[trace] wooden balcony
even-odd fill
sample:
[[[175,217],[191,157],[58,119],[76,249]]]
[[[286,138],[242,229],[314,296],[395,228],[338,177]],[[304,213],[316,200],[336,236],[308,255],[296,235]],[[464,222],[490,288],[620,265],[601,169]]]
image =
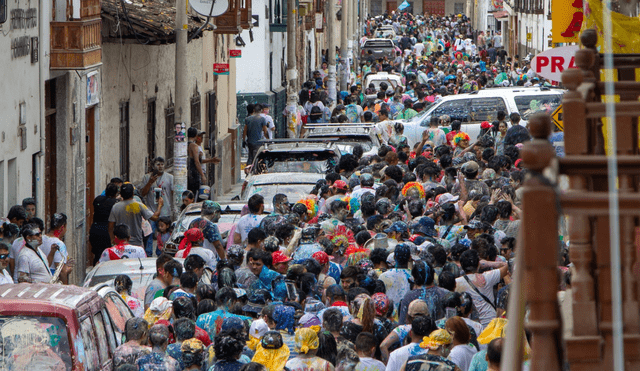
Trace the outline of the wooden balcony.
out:
[[[216,27],[215,34],[238,34],[242,31],[241,22],[241,0],[230,0],[228,10],[223,14],[217,17],[215,23]]]
[[[50,69],[68,70],[83,69],[87,69],[101,64],[101,18],[95,18],[89,20],[58,22],[51,22],[51,56]],[[93,12],[92,8],[86,7],[82,11]]]
[[[100,0],[81,0],[80,11],[80,15],[81,19],[85,19],[99,17],[101,13],[101,7]]]
[[[250,29],[252,24],[252,1],[250,0],[242,0],[242,5],[240,11],[241,16],[241,20],[240,24],[243,30],[244,29]]]

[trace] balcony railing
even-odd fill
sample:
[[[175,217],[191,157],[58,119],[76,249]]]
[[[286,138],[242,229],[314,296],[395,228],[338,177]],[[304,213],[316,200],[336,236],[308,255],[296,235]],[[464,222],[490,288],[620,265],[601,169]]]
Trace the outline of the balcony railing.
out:
[[[270,12],[269,23],[269,27],[271,32],[286,32],[287,28],[287,0],[269,0],[269,8]]]
[[[60,22],[51,22],[51,56],[50,69],[87,69],[101,64],[101,18],[95,18],[87,20]],[[88,12],[94,11],[91,7],[82,8]]]

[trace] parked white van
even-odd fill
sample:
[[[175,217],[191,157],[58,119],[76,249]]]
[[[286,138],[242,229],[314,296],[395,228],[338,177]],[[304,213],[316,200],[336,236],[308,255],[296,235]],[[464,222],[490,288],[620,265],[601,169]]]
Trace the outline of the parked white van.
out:
[[[511,113],[518,112],[522,117],[521,125],[526,125],[531,114],[542,111],[551,114],[562,102],[562,97],[565,90],[555,88],[537,87],[510,87],[508,88],[495,88],[485,89],[472,93],[446,96],[424,109],[420,114],[409,120],[398,120],[404,124],[404,134],[407,138],[410,146],[421,141],[423,131],[427,129],[433,116],[437,117],[448,115],[452,120],[460,120],[462,124],[461,130],[469,135],[473,144],[480,132],[480,124],[484,121],[492,122],[496,120],[497,112],[501,110],[506,113],[507,119]]]

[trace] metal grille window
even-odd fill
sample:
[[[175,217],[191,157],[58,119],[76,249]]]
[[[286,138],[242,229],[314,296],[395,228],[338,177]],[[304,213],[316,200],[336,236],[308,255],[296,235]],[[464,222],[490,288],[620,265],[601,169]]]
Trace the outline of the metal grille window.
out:
[[[148,167],[153,167],[153,159],[157,156],[155,155],[156,139],[156,98],[150,98],[147,103],[147,139],[148,161]]]
[[[120,130],[119,134],[120,150],[120,175],[123,180],[128,181],[129,179],[129,137],[130,129],[129,106],[129,102],[127,101],[125,102],[121,102],[119,111],[120,113]]]
[[[170,106],[165,109],[165,161],[166,167],[170,167],[173,165],[174,149],[175,123],[174,106]]]
[[[456,14],[460,14],[464,13],[464,3],[455,3],[454,6],[454,13]]]
[[[200,130],[201,128],[201,97],[199,94],[191,98],[191,126],[196,128]]]

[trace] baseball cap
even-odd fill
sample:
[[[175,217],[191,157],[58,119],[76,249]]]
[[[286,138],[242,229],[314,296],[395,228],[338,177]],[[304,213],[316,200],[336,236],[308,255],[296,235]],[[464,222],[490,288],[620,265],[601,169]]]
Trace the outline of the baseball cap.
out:
[[[454,196],[450,193],[445,193],[438,196],[438,202],[441,206],[442,205],[448,202],[454,202],[458,200],[459,198],[459,196]]]
[[[269,331],[269,328],[266,322],[262,319],[258,319],[253,321],[249,331],[249,335],[255,338],[260,339]]]
[[[464,226],[464,229],[482,229],[483,225],[483,224],[480,220],[476,219],[473,219],[469,221],[467,225]]]
[[[272,258],[274,266],[276,264],[288,262],[292,260],[291,258],[290,258],[280,251],[276,251],[272,253]]]
[[[407,314],[412,317],[421,316],[419,315],[425,316],[429,316],[430,314],[429,308],[427,304],[424,300],[420,299],[416,299],[410,303],[408,307]]]
[[[316,251],[312,256],[312,258],[316,260],[318,263],[322,265],[327,264],[332,257],[329,256],[326,252],[322,251]]]
[[[384,230],[385,233],[396,232],[405,232],[409,229],[406,223],[401,221],[396,221],[388,228]]]
[[[466,162],[461,168],[461,171],[465,173],[473,173],[478,171],[479,170],[479,166],[477,162],[473,161],[468,161],[470,162]]]
[[[337,180],[333,183],[333,187],[337,189],[345,190],[349,190],[349,187],[345,181],[341,180]]]
[[[413,233],[419,233],[423,234],[427,236],[437,236],[437,233],[435,229],[435,223],[433,219],[429,217],[424,216],[413,223],[412,227]]]

